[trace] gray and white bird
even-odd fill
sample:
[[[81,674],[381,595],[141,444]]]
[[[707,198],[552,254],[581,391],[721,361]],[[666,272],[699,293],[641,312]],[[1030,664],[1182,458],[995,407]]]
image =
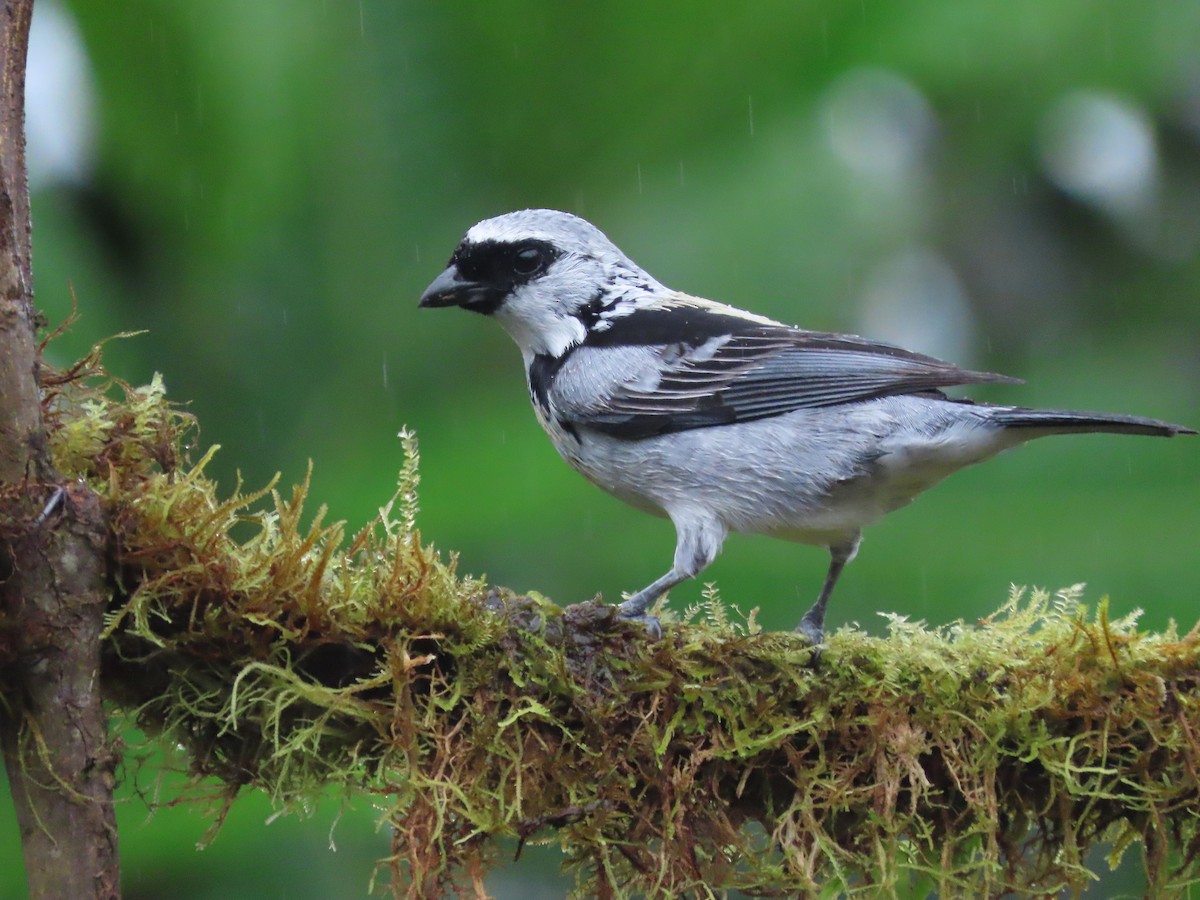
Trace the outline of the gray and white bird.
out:
[[[569,213],[533,208],[487,219],[470,228],[443,271],[421,296],[420,307],[458,306],[497,319],[521,349],[534,411],[561,457],[593,483],[633,506],[672,519],[678,536],[671,570],[621,603],[618,614],[658,632],[658,621],[646,611],[661,595],[711,564],[729,532],[758,533],[828,548],[832,558],[819,596],[797,626],[815,645],[822,641],[826,606],[840,573],[858,549],[863,529],[955,471],[1037,437],[1083,431],[1164,436],[1196,433],[1186,427],[1143,417],[983,404],[946,397],[940,387],[1018,381],[1001,375],[965,370],[928,356],[857,336],[810,331],[667,288],[632,261],[592,224]]]

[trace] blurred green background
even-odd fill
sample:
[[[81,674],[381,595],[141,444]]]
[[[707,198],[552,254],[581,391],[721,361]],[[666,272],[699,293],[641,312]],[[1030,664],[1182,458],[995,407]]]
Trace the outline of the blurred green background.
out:
[[[862,333],[1028,380],[1028,385],[973,391],[984,400],[1138,413],[1200,425],[1200,4],[1085,0],[778,2],[434,4],[327,0],[130,0],[117,4],[37,0],[29,73],[29,138],[37,299],[53,323],[69,314],[73,289],[83,317],[49,352],[65,363],[113,332],[148,329],[147,335],[108,345],[109,369],[132,383],[162,371],[171,394],[200,418],[203,442],[223,445],[213,471],[231,486],[238,471],[254,486],[281,470],[286,485],[315,463],[312,493],[337,517],[361,524],[390,496],[400,460],[399,428],[415,427],[423,454],[423,537],[460,556],[462,570],[566,603],[644,586],[670,565],[673,530],[596,491],[561,463],[531,416],[516,348],[495,324],[457,312],[417,312],[416,300],[471,223],[515,207],[552,206],[584,214],[664,283],[808,327]],[[1200,617],[1200,441],[1086,437],[1045,442],[960,475],[872,530],[834,598],[829,621],[882,632],[882,609],[940,624],[993,611],[1014,583],[1058,588],[1086,580],[1090,601],[1110,594],[1115,615],[1143,607],[1146,628]],[[194,809],[166,809],[151,820],[127,785],[121,838],[128,898],[359,897],[388,843],[366,801],[354,801],[326,846],[338,803],[321,804],[314,819],[274,821],[263,797],[243,797],[210,850],[193,850],[208,825]],[[704,577],[770,628],[791,627],[817,591],[827,560],[822,550],[736,536]],[[527,853],[490,882],[500,896],[562,896],[554,852]],[[0,898],[24,896],[16,828],[6,799],[0,819]],[[1092,894],[1139,893],[1136,862]],[[700,597],[694,583],[673,592],[677,611]]]

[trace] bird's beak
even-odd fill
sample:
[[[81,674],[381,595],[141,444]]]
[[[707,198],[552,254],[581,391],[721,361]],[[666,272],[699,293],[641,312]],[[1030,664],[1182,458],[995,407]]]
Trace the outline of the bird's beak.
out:
[[[456,266],[451,264],[426,288],[419,301],[419,308],[458,306],[466,305],[482,290],[482,286],[469,280],[462,278]]]

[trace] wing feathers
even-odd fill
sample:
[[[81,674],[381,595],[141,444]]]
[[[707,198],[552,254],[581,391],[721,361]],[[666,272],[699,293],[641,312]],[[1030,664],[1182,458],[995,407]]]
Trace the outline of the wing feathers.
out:
[[[706,301],[689,301],[680,309],[644,308],[613,319],[613,327],[590,336],[574,353],[561,374],[576,385],[565,389],[556,408],[564,420],[622,437],[633,438],[763,418],[803,409],[853,403],[890,395],[933,391],[951,385],[1018,381],[1001,375],[970,371],[921,354],[855,336],[806,331],[756,317],[740,317]],[[615,386],[601,393],[582,389],[583,381],[604,368],[596,354],[610,351],[623,346],[630,354],[620,372],[603,373]],[[685,326],[672,331],[667,323]]]

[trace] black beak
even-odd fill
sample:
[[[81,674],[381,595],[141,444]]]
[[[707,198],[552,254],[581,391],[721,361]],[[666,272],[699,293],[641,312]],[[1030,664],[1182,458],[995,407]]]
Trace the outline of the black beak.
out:
[[[463,278],[456,265],[452,263],[426,288],[419,301],[419,308],[458,306],[477,313],[490,314],[496,311],[503,303],[507,295],[508,288],[496,285]]]
[[[451,264],[424,290],[419,302],[419,308],[459,306],[469,302],[482,286],[474,282],[462,278],[456,266]]]

